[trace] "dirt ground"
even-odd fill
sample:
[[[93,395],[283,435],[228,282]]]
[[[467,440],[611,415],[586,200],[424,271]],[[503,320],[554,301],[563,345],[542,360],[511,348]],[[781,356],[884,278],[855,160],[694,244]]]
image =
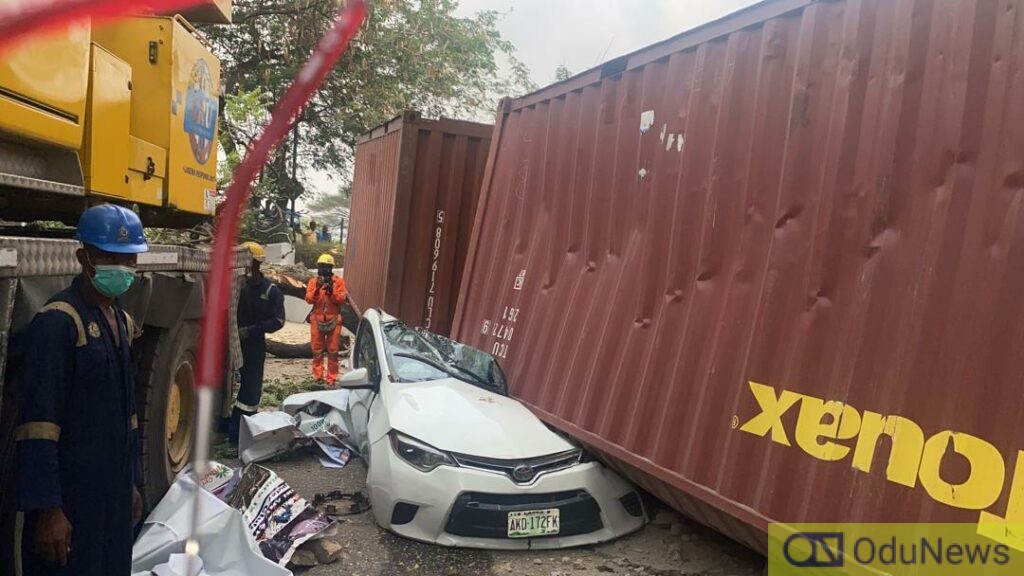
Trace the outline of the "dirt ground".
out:
[[[609,574],[652,576],[761,576],[764,565],[763,558],[726,538],[664,510],[654,510],[654,521],[638,533],[605,545],[557,551],[507,552],[451,549],[409,541],[382,530],[374,523],[371,512],[343,518],[336,540],[344,546],[344,553],[340,561],[307,569],[291,567],[296,573],[312,576],[398,576],[409,574],[428,576],[504,576],[508,575],[579,576],[602,576]],[[283,460],[262,464],[278,473],[304,497],[311,500],[318,494],[338,490],[349,493],[364,490],[366,469],[362,460],[356,458],[342,470],[321,468],[312,452],[300,451]],[[267,360],[268,379],[307,379],[308,360]]]
[[[264,382],[271,382],[276,380],[285,381],[289,380],[301,381],[311,377],[310,359],[279,359],[272,357],[268,357],[265,367]],[[290,344],[308,343],[310,339],[310,326],[304,323],[286,322],[285,326],[279,331],[273,334],[271,338],[279,342]],[[343,358],[341,362],[342,366],[347,366],[347,358]]]
[[[284,327],[270,336],[274,340],[285,343],[305,343],[310,341],[310,324],[294,322],[286,322]]]
[[[311,377],[311,360],[279,359],[268,357],[265,366],[264,382],[279,380],[293,380],[300,381]]]

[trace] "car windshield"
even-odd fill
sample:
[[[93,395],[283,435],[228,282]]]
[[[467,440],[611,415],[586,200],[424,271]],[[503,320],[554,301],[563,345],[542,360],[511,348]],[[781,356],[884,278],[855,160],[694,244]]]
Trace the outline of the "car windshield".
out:
[[[412,328],[399,321],[387,323],[383,327],[390,363],[398,378],[403,382],[421,382],[455,378],[501,394],[507,394],[506,380],[495,358],[480,350],[418,328]]]

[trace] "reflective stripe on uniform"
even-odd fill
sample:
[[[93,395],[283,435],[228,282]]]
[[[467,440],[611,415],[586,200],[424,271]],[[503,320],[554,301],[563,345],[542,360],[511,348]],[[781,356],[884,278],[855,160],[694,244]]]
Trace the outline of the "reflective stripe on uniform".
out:
[[[238,408],[244,411],[253,412],[257,412],[260,406],[256,405],[248,405],[236,400],[235,405]]]
[[[334,318],[333,320],[322,322],[317,319],[317,326],[320,332],[327,334],[334,331],[337,326],[338,318]]]
[[[122,310],[124,314],[126,322],[126,326],[128,335],[130,341],[133,341],[138,338],[142,334],[142,330],[136,324],[133,317],[127,312]]]
[[[15,435],[15,441],[34,440],[49,440],[55,442],[59,441],[61,433],[61,428],[57,424],[50,422],[29,422],[17,427]]]
[[[139,426],[138,419],[137,415],[132,415],[130,421],[130,426],[131,430],[136,430]]]
[[[88,341],[83,321],[76,309],[70,304],[66,302],[57,301],[46,305],[39,311],[42,313],[53,311],[58,311],[64,313],[72,319],[76,327],[77,333],[76,347],[82,347],[87,345]]]

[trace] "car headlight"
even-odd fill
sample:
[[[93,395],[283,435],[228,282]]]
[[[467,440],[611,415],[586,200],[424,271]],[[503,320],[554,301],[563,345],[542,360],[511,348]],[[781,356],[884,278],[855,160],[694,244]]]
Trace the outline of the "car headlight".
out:
[[[392,431],[389,436],[393,451],[403,460],[419,470],[425,472],[429,472],[442,465],[457,466],[453,458],[448,454],[424,443],[402,434],[396,431]]]

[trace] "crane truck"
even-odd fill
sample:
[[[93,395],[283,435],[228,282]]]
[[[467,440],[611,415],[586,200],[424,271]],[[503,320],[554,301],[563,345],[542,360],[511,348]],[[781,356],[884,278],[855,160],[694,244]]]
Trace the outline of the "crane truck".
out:
[[[32,384],[18,381],[20,334],[49,298],[69,285],[80,269],[74,256],[78,246],[70,229],[86,206],[114,202],[138,212],[147,227],[186,229],[211,220],[216,208],[220,63],[193,23],[230,24],[231,0],[210,0],[180,15],[142,15],[100,25],[85,24],[28,41],[0,55],[0,539],[0,574],[15,574],[19,533],[13,477],[15,472],[13,431],[17,414],[12,392],[16,386]],[[133,342],[147,503],[155,504],[190,458],[193,442],[195,367],[199,321],[203,314],[203,283],[210,252],[200,246],[151,245],[151,251],[139,257],[139,278],[121,301],[142,331]],[[231,310],[225,377],[219,407],[226,415],[230,409],[232,377],[240,359],[235,313]],[[240,289],[245,259],[239,251],[234,272],[234,294]]]

